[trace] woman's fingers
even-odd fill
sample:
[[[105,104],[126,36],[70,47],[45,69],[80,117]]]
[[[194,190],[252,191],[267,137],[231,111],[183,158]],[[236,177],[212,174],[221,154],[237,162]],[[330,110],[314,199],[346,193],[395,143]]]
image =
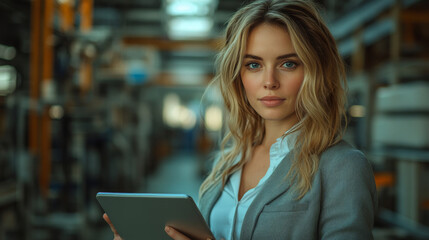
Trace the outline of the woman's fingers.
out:
[[[187,237],[183,234],[175,229],[169,226],[166,226],[165,229],[165,231],[172,239],[177,240],[191,240],[191,239]],[[207,240],[213,240],[209,238],[208,238]]]
[[[103,214],[103,219],[108,223],[114,235],[114,240],[122,240],[122,239],[119,235],[117,231],[114,227],[110,220],[110,219],[106,213]]]
[[[103,219],[108,223],[111,229],[114,234],[117,234],[117,232],[110,220],[110,219],[106,213],[103,214]]]
[[[165,231],[172,239],[177,240],[191,240],[191,239],[187,237],[180,232],[173,228],[169,226],[166,226],[165,229]]]
[[[172,239],[177,240],[192,240],[180,232],[173,228],[169,226],[165,226],[165,231]],[[107,214],[105,212],[103,215],[103,219],[108,223],[114,235],[114,240],[122,240],[118,233],[111,222]],[[209,240],[211,239],[206,239]]]

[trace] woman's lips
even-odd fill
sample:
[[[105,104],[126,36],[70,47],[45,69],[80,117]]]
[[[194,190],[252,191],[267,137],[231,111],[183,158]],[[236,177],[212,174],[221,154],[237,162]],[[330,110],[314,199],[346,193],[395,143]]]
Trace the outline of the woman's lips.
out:
[[[281,105],[285,99],[285,98],[278,97],[274,96],[267,96],[257,99],[266,106],[269,107],[273,107]]]

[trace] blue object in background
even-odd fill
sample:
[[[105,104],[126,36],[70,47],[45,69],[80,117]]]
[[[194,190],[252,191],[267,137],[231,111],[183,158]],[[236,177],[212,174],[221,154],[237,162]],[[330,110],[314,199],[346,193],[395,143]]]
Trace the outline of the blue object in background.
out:
[[[127,74],[127,80],[129,84],[134,85],[139,85],[143,84],[147,81],[148,77],[148,73],[145,67],[144,66],[144,62],[140,61],[130,62]]]

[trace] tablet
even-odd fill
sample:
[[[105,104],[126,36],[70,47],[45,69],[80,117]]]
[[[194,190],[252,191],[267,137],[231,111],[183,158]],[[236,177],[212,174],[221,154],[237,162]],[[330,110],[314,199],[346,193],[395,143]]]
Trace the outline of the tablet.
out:
[[[137,193],[118,193],[98,192],[96,197],[101,206],[108,216],[121,237],[125,240],[155,239],[164,240],[171,239],[164,231],[165,226],[168,225],[180,231],[192,239],[205,239],[209,238],[214,239],[213,235],[195,203],[190,196],[183,194],[159,194]]]

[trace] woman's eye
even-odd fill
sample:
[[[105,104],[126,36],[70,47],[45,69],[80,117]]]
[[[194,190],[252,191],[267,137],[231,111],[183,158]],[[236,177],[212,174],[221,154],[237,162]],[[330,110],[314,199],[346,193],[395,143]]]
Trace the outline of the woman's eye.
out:
[[[250,63],[246,64],[247,68],[252,69],[256,69],[260,68],[260,64],[256,63]]]
[[[298,65],[294,62],[288,61],[289,62],[285,62],[283,65],[283,67],[290,69],[296,68],[297,66]]]

